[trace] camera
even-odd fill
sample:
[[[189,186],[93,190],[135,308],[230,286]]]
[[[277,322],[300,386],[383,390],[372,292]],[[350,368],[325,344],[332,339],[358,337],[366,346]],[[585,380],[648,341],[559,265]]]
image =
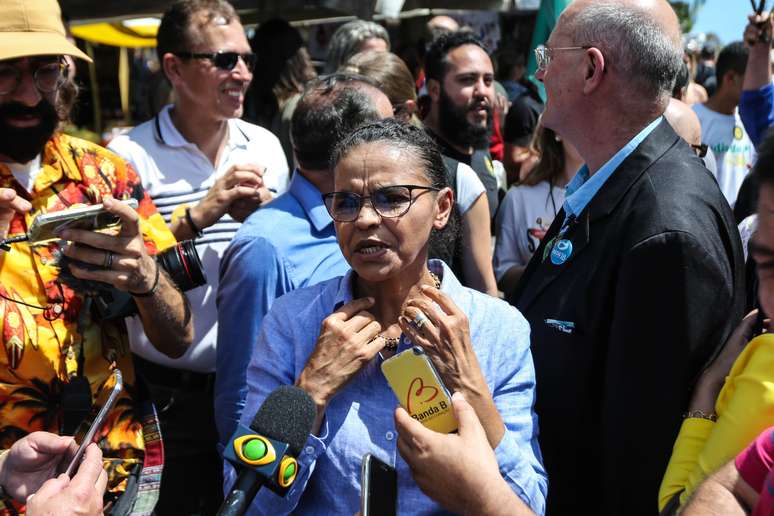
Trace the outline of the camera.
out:
[[[185,240],[169,248],[162,253],[158,254],[156,258],[159,264],[181,291],[185,292],[192,289],[207,284],[207,279],[202,264],[193,240]]]
[[[98,320],[107,320],[128,317],[137,313],[137,307],[131,294],[119,290],[108,284],[92,281],[82,280],[74,277],[69,270],[70,259],[63,255],[59,259],[58,266],[60,270],[59,280],[80,293],[88,292],[93,299],[92,307],[94,316]],[[193,240],[186,240],[176,244],[156,255],[158,264],[169,276],[172,281],[181,291],[185,292],[206,284],[207,280],[202,264]]]

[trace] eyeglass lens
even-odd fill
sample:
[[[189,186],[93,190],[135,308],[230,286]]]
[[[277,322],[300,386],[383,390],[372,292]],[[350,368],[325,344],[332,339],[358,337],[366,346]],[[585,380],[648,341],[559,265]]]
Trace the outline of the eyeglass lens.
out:
[[[325,201],[328,210],[333,218],[340,221],[355,221],[366,199],[370,198],[373,209],[382,217],[393,218],[403,215],[409,209],[412,199],[410,189],[404,186],[394,186],[378,189],[369,196],[362,196],[353,192],[335,192],[326,196]]]
[[[65,65],[57,62],[43,65],[37,68],[33,73],[34,82],[38,90],[45,93],[50,93],[58,89],[63,82],[64,76]],[[8,94],[14,92],[21,81],[22,71],[14,65],[4,65],[0,67],[0,94]]]

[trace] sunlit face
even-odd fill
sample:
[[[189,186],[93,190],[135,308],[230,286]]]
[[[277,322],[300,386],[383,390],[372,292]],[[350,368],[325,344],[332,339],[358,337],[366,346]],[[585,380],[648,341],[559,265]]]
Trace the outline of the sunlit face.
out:
[[[762,182],[759,189],[757,229],[750,246],[751,255],[756,262],[759,285],[758,293],[762,308],[768,317],[774,316],[774,186],[767,182]]]
[[[413,203],[405,214],[397,218],[384,218],[373,209],[369,199],[365,201],[357,219],[352,222],[335,222],[337,238],[344,257],[359,276],[369,281],[377,282],[394,278],[407,270],[420,270],[427,260],[428,239],[432,228],[441,229],[446,225],[451,208],[451,193],[447,188],[439,192],[418,189],[413,192]],[[398,185],[430,186],[430,181],[417,158],[409,151],[390,142],[374,142],[360,145],[352,149],[335,167],[335,191],[354,192],[367,197],[374,191],[385,186]]]
[[[180,78],[175,84],[175,93],[188,104],[196,106],[201,113],[217,120],[222,120],[241,117],[243,110],[244,95],[252,79],[252,75],[244,61],[240,58],[233,70],[225,70],[218,68],[208,59],[180,59]],[[242,25],[238,21],[234,20],[226,25],[209,24],[201,30],[201,41],[188,51],[192,53],[237,52],[241,54],[250,53],[251,49],[245,35]]]
[[[575,94],[583,85],[574,83],[580,74],[573,73],[585,55],[582,51],[556,51],[551,53],[551,59],[546,69],[538,70],[535,75],[538,80],[542,81],[545,87],[546,99],[542,120],[543,125],[553,130],[558,134],[562,134],[562,125],[566,122],[566,118],[572,114]],[[572,39],[566,35],[562,27],[560,22],[552,33],[545,45],[548,49],[577,46]]]
[[[494,87],[494,75],[492,61],[486,52],[477,45],[467,44],[456,48],[449,52],[446,58],[448,64],[442,87],[443,92],[455,107],[466,111],[465,116],[468,123],[474,126],[486,129],[489,123],[495,96]]]

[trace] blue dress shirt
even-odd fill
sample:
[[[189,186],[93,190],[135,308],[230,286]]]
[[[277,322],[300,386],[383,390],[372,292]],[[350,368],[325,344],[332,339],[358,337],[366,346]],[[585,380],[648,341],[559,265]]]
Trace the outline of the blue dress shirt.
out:
[[[644,140],[658,125],[664,117],[660,116],[643,129],[608,161],[591,177],[588,166],[584,164],[579,170],[567,186],[565,200],[563,206],[566,216],[565,222],[573,215],[576,219],[617,168]]]
[[[263,318],[276,298],[290,291],[344,274],[349,268],[337,243],[333,221],[324,206],[320,191],[296,170],[291,180],[288,191],[249,216],[237,232],[222,258],[220,268],[220,284],[217,296],[218,316],[218,331],[214,398],[216,422],[221,442],[225,443],[232,434],[239,419],[247,392],[245,376],[251,353],[254,348]]]
[[[361,459],[368,452],[396,468],[398,481],[397,514],[425,514],[442,510],[440,506],[422,493],[414,482],[407,465],[398,454],[394,414],[398,402],[380,370],[382,359],[379,355],[336,394],[329,404],[318,436],[310,436],[298,460],[299,473],[294,485],[283,500],[268,490],[259,491],[249,514],[278,514],[292,511],[299,514],[355,514],[359,509]],[[544,514],[547,481],[538,444],[538,423],[533,408],[535,397],[535,376],[530,350],[529,325],[516,309],[503,301],[462,286],[447,266],[437,260],[430,260],[430,267],[442,280],[442,289],[469,318],[471,340],[487,383],[506,428],[505,434],[495,451],[501,473],[515,493],[538,514]],[[295,383],[314,349],[323,320],[341,305],[352,300],[353,272],[344,276],[292,292],[276,300],[266,317],[247,374],[249,392],[241,421],[248,426],[263,401],[275,387]],[[226,487],[234,483],[234,472],[230,467],[226,479]],[[412,345],[405,337],[399,345],[399,352]]]

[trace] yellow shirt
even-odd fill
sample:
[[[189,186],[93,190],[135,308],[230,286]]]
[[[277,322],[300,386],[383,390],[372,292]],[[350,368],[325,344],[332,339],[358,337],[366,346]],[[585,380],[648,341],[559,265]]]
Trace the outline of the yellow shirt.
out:
[[[707,476],[732,459],[762,432],[774,424],[774,334],[764,334],[752,340],[745,348],[734,363],[716,402],[717,423],[702,419],[688,419],[684,421],[674,447],[673,453],[659,491],[659,511],[663,508],[674,495],[683,490],[680,496],[680,505],[684,504],[696,488]]]
[[[52,241],[36,245],[24,243],[13,244],[10,251],[0,253],[0,398],[0,448],[5,449],[27,433],[39,430],[60,433],[62,421],[61,397],[63,388],[73,375],[86,376],[94,398],[109,377],[113,362],[123,372],[124,390],[108,419],[99,440],[110,476],[110,488],[119,490],[129,467],[142,462],[144,445],[141,424],[133,401],[135,377],[124,321],[97,321],[85,307],[85,298],[62,281],[57,265],[61,241]],[[5,165],[0,164],[0,188],[12,188],[32,203],[32,210],[26,215],[17,214],[11,223],[9,236],[24,234],[36,214],[63,210],[74,204],[96,204],[107,194],[119,199],[138,199],[142,230],[148,251],[152,254],[173,244],[174,238],[144,190],[136,173],[129,164],[109,151],[91,143],[57,133],[46,145],[42,155],[41,170],[36,177],[31,195],[20,185]],[[42,308],[28,307],[13,300],[22,302]]]

